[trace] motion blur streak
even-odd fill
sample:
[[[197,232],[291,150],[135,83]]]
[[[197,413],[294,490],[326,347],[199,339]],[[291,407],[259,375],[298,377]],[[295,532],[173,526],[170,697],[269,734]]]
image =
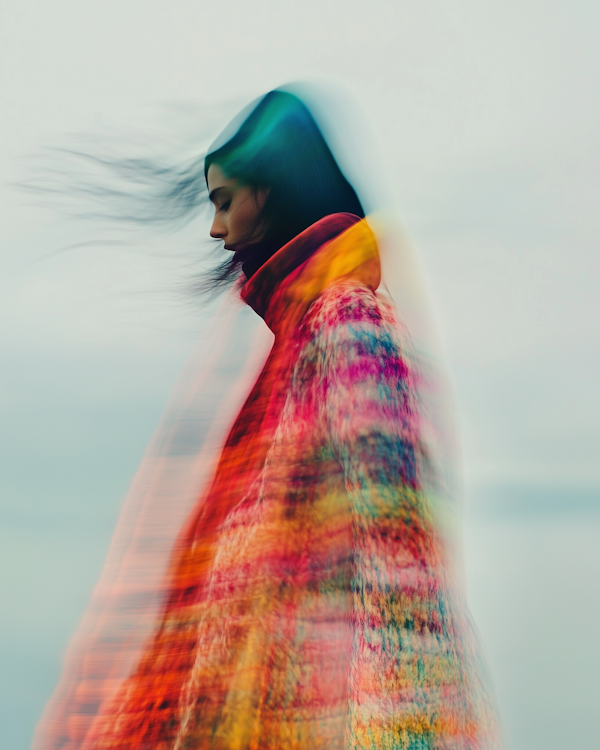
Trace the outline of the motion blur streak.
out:
[[[125,507],[102,579],[69,654],[63,678],[37,733],[37,750],[322,749],[498,750],[500,739],[494,703],[456,569],[452,444],[443,374],[426,334],[426,305],[402,244],[382,217],[364,216],[362,201],[343,175],[309,109],[297,96],[278,90],[265,95],[208,156],[234,179],[253,169],[245,184],[270,186],[268,200],[278,201],[283,230],[293,235],[273,249],[274,236],[243,247],[263,261],[236,286],[241,299],[265,321],[275,340],[254,383],[248,359],[237,364],[243,375],[235,391],[246,399],[234,420],[232,390],[220,381],[222,356],[231,338],[222,329],[203,379],[186,379],[142,467]],[[193,429],[197,396],[215,391],[230,401],[213,404],[209,431]],[[177,456],[176,427],[188,422],[198,439]],[[401,322],[391,299],[403,285],[411,291],[398,297],[411,312]],[[308,190],[304,219],[297,205]],[[261,170],[269,170],[269,181],[261,182]],[[293,200],[284,201],[290,183]]]
[[[373,294],[381,279],[377,244],[368,223],[342,214],[321,221],[280,250],[242,289],[242,295],[275,332],[275,344],[226,441],[214,477],[192,511],[177,544],[162,588],[157,586],[164,558],[164,541],[180,523],[169,515],[169,497],[191,493],[176,481],[198,482],[215,451],[207,447],[186,469],[173,456],[148,456],[154,467],[140,471],[148,485],[131,491],[146,502],[123,513],[121,524],[128,525],[136,513],[133,539],[109,563],[94,598],[109,610],[90,612],[71,651],[72,656],[50,714],[56,718],[39,732],[39,748],[240,747],[343,747],[349,732],[358,747],[418,747],[435,747],[439,738],[453,747],[494,747],[496,741],[494,712],[481,679],[476,644],[445,557],[443,533],[435,519],[431,468],[420,435],[419,376],[411,346],[383,295]],[[162,603],[158,629],[150,636],[158,598]]]

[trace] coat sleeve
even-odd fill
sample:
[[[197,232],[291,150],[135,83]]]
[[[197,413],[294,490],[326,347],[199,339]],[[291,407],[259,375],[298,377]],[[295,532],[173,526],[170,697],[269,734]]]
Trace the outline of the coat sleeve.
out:
[[[370,289],[354,289],[339,297],[324,319],[324,413],[331,447],[343,470],[352,512],[353,542],[352,617],[353,635],[349,689],[348,748],[477,747],[467,742],[474,732],[460,650],[444,581],[442,556],[419,475],[419,423],[415,393],[415,375],[393,321]]]

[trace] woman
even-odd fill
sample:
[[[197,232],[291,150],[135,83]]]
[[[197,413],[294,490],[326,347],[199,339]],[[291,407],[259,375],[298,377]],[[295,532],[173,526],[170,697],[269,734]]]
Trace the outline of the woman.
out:
[[[407,337],[385,297],[377,292],[381,279],[378,245],[356,192],[343,175],[309,109],[297,96],[278,89],[266,95],[229,129],[205,157],[203,174],[214,210],[211,234],[233,255],[212,274],[213,286],[237,279],[242,299],[260,315],[275,335],[273,347],[224,444],[216,470],[179,536],[166,577],[161,617],[130,674],[110,691],[99,691],[111,675],[84,655],[75,688],[64,694],[39,732],[40,747],[99,750],[177,750],[185,748],[489,748],[498,746],[494,710],[481,677],[481,666],[466,614],[454,586],[442,526],[433,497],[433,461],[425,444],[419,371]]]

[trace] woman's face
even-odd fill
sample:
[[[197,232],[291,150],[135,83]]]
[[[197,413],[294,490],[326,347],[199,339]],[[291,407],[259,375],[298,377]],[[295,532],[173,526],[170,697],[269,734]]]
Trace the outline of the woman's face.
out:
[[[236,179],[227,177],[217,163],[213,163],[209,167],[207,174],[207,180],[210,199],[214,206],[215,212],[210,234],[214,238],[223,239],[225,249],[235,252],[245,246],[257,243],[264,237],[266,227],[260,225],[259,217],[264,206],[269,191],[257,189],[242,184]]]

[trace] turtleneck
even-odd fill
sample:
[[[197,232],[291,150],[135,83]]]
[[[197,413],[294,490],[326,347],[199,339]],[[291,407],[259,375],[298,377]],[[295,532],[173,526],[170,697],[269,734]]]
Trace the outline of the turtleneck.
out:
[[[300,319],[308,307],[326,287],[344,278],[353,278],[375,290],[380,283],[380,267],[376,240],[366,221],[351,213],[337,213],[325,217],[313,224],[274,253],[241,287],[241,298],[262,317],[277,337]]]
[[[235,253],[234,260],[240,262],[243,273],[247,280],[251,278],[261,266],[281,248],[285,244],[278,240],[273,238],[269,238],[242,248]]]

